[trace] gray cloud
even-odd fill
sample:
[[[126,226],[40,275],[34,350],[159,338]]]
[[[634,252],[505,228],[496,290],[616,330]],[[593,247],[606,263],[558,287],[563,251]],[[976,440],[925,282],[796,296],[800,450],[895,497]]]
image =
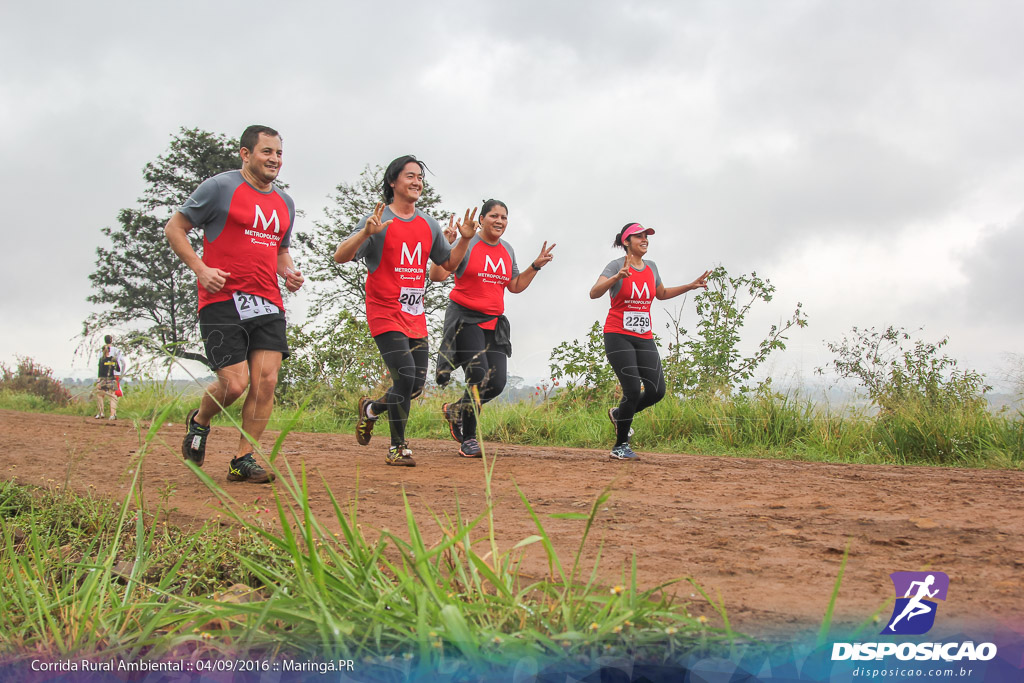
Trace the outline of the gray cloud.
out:
[[[1011,223],[1001,226],[988,226],[982,231],[974,247],[962,255],[962,265],[969,284],[954,294],[955,307],[970,321],[976,323],[992,323],[1020,328],[1024,327],[1024,316],[1021,311],[1020,293],[1024,291],[1024,269],[1020,267],[1021,256],[1024,252],[1024,214],[1020,214]]]
[[[19,66],[0,72],[0,114],[9,147],[0,182],[14,202],[7,218],[26,232],[13,242],[9,272],[18,281],[35,280],[32,293],[4,303],[5,318],[23,322],[21,335],[0,342],[0,360],[28,346],[52,366],[70,363],[68,346],[45,320],[81,321],[87,314],[88,276],[103,227],[142,193],[141,167],[161,152],[180,125],[233,134],[255,119],[277,126],[286,137],[285,178],[308,222],[317,218],[334,184],[354,179],[365,163],[382,163],[411,150],[431,163],[435,183],[452,209],[474,204],[487,195],[501,196],[511,207],[510,239],[525,261],[545,239],[559,241],[556,261],[527,293],[510,299],[519,363],[542,368],[553,342],[581,335],[607,308],[585,294],[612,252],[605,244],[622,223],[635,219],[659,227],[651,255],[672,282],[688,281],[713,262],[800,282],[785,271],[785,255],[822,245],[850,242],[861,255],[933,225],[1004,225],[1019,209],[1024,98],[1020,72],[1024,45],[1015,35],[1024,7],[1002,2],[818,3],[545,2],[503,3],[444,0],[435,4],[394,2],[385,6],[186,2],[158,8],[123,2],[53,8],[25,3],[6,9],[0,32],[0,59]],[[1019,246],[1019,219],[1012,229],[991,232],[962,263],[972,292],[1016,291],[1008,254]],[[853,289],[866,265],[839,257],[828,275]],[[879,309],[885,292],[869,292],[847,318],[863,320]],[[923,297],[908,314],[931,316],[933,304]],[[992,324],[999,315],[974,313],[976,323]],[[60,277],[38,278],[56,266]]]

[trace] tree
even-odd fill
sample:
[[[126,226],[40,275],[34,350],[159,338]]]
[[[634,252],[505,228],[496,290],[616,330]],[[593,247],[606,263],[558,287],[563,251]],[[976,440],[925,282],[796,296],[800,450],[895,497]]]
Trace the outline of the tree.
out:
[[[143,173],[147,186],[136,208],[122,209],[118,214],[116,227],[105,227],[100,231],[110,239],[110,247],[97,247],[96,269],[89,277],[94,291],[86,300],[106,308],[88,315],[83,324],[82,343],[95,347],[95,338],[113,326],[122,329],[122,345],[142,355],[151,355],[159,349],[177,358],[195,360],[210,366],[201,349],[198,327],[198,294],[195,276],[169,248],[163,233],[165,223],[202,181],[219,173],[241,167],[238,140],[196,129],[181,128],[172,138],[168,151],[144,166]],[[202,231],[195,230],[190,233],[193,247],[199,252],[202,244]]]
[[[776,288],[768,279],[762,279],[754,272],[731,277],[723,266],[713,269],[708,281],[708,289],[695,296],[694,301],[699,320],[694,335],[681,326],[682,307],[670,316],[668,353],[663,360],[669,390],[685,395],[708,393],[730,394],[737,387],[742,393],[751,389],[747,384],[772,352],[786,349],[787,333],[793,327],[803,328],[809,323],[799,301],[791,317],[771,326],[752,355],[744,357],[738,349],[746,316],[755,304],[771,302]]]
[[[303,274],[312,285],[309,293],[311,304],[309,312],[312,317],[324,314],[332,322],[341,312],[348,311],[365,319],[365,284],[367,269],[363,262],[340,264],[334,262],[333,255],[338,245],[354,233],[359,221],[373,211],[376,204],[383,201],[380,190],[385,169],[379,165],[371,168],[368,164],[354,183],[339,183],[330,199],[334,202],[324,209],[326,220],[315,222],[313,229],[296,236],[307,262],[302,265]],[[427,281],[423,307],[436,330],[439,314],[446,308],[452,283],[450,278],[441,284]],[[432,185],[425,183],[417,208],[445,224],[453,214],[440,208],[442,199]]]

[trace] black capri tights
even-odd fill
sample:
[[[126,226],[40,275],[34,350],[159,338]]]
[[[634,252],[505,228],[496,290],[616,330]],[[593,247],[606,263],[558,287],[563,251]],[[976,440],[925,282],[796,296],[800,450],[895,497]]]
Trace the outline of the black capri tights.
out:
[[[375,336],[374,340],[391,375],[392,386],[388,389],[384,397],[373,402],[371,409],[375,414],[388,413],[388,423],[391,436],[391,444],[397,446],[405,443],[405,430],[412,399],[420,395],[424,388],[428,364],[428,347],[426,338],[412,339],[397,331],[392,331]]]
[[[659,353],[653,339],[646,339],[620,333],[604,333],[604,340],[606,355],[620,383],[623,395],[617,410],[617,424],[616,445],[625,443],[635,414],[655,404],[664,397],[666,389]]]
[[[474,324],[463,324],[458,331],[455,340],[455,364],[465,370],[467,389],[458,404],[461,414],[463,439],[477,438],[477,418],[470,389],[475,386],[479,394],[481,406],[500,395],[506,386],[507,376],[507,356],[494,348],[494,330],[485,330]]]

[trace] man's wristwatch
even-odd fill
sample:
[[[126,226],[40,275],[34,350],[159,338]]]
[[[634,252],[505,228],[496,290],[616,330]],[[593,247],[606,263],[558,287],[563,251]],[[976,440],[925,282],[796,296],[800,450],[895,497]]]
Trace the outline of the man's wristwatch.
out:
[[[538,267],[534,261],[532,264],[531,262],[531,267],[536,271],[540,271],[542,267]]]

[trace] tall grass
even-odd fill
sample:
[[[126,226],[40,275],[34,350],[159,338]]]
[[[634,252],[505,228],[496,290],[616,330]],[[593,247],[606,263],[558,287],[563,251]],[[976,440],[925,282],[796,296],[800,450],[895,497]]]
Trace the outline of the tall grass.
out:
[[[686,400],[671,396],[635,417],[633,447],[641,451],[774,457],[841,462],[950,465],[974,467],[1024,468],[1024,415],[1019,410],[995,413],[974,407],[939,409],[911,401],[883,414],[870,414],[866,410],[831,409],[795,395],[760,395]],[[610,448],[613,437],[606,410],[618,400],[612,395],[579,401],[564,393],[544,401],[514,403],[491,402],[481,412],[480,433],[484,441],[557,447]],[[280,401],[271,418],[270,430],[294,423],[296,429],[313,432],[353,432],[358,395],[316,395]],[[157,383],[129,386],[119,408],[119,418],[143,420],[166,407],[168,421],[181,422],[198,403],[201,386],[182,391]],[[406,431],[410,438],[446,438],[446,428],[438,407],[445,401],[456,400],[455,391],[428,393],[414,401]],[[31,394],[0,392],[0,408],[28,411],[47,411],[90,416],[94,405],[82,400],[60,409]],[[214,419],[216,424],[238,424],[242,400]],[[387,420],[382,420],[376,430],[387,437]]]
[[[1020,412],[995,414],[984,410],[936,411],[912,404],[886,415],[869,414],[865,409],[833,411],[796,396],[778,395],[769,397],[706,398],[691,400],[669,397],[634,418],[633,448],[642,452],[717,454],[879,464],[924,464],[1012,468],[1024,468],[1024,421]],[[484,441],[560,447],[609,448],[614,437],[606,414],[617,399],[609,395],[605,401],[562,402],[557,399],[543,403],[487,404],[479,420]],[[412,411],[408,434],[442,439],[446,429],[436,407],[442,399],[425,399]]]

